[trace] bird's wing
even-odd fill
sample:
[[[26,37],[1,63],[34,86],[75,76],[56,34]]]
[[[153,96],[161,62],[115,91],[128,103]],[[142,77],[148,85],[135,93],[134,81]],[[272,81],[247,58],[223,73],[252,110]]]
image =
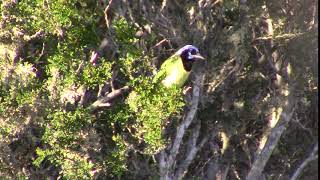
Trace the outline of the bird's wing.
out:
[[[158,72],[155,76],[153,80],[154,83],[157,83],[164,79],[171,70],[172,68],[179,59],[180,57],[176,55],[172,55],[174,56],[169,57],[161,66],[159,71]]]

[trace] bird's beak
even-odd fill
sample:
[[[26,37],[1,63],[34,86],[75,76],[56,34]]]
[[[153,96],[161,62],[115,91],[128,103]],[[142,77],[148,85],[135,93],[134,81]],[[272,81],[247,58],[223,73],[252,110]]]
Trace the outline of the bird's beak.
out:
[[[199,54],[195,54],[197,55],[192,55],[193,58],[198,59],[205,60],[205,58]]]

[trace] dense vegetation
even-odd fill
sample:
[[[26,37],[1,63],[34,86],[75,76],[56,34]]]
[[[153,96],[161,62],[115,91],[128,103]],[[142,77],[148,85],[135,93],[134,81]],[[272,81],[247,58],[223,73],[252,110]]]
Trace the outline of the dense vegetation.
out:
[[[110,0],[1,0],[0,5],[0,161],[0,177],[6,179],[44,179],[48,178],[79,179],[281,179],[317,179],[318,131],[318,0],[242,0],[216,1],[204,0],[142,0],[138,1]],[[196,64],[187,86],[192,86],[192,90],[184,94],[180,88],[165,88],[151,81],[162,62],[185,44],[194,44],[207,59],[205,64]]]

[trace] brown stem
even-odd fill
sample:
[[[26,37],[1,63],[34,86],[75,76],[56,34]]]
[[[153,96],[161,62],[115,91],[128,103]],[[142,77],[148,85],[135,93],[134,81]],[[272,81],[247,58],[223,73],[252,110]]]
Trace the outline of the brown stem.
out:
[[[100,107],[107,107],[111,105],[109,102],[111,100],[123,94],[124,93],[129,91],[129,86],[125,86],[121,88],[113,91],[105,96],[102,97],[97,100],[91,105],[89,107],[90,110],[93,111]]]

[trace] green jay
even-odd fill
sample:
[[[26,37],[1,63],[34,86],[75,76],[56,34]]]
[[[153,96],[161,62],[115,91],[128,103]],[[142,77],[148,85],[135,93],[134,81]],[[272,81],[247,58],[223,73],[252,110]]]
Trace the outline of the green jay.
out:
[[[205,58],[200,55],[198,48],[192,45],[185,45],[185,46],[181,48],[174,54],[165,61],[161,66],[159,71],[154,78],[153,81],[155,83],[161,82],[165,87],[173,87],[171,86],[181,87],[184,85],[187,80],[192,69],[192,66],[195,61],[204,59]]]
[[[188,78],[192,69],[192,66],[195,61],[204,59],[205,58],[200,55],[198,48],[192,45],[185,45],[185,46],[181,48],[174,54],[170,57],[161,65],[160,69],[153,79],[153,83],[156,84],[160,84],[160,82],[163,86],[168,88],[175,87],[181,88],[184,85]],[[137,99],[138,95],[135,91],[132,91],[127,99],[127,102],[132,110],[136,112],[138,111],[138,106],[139,100]]]

